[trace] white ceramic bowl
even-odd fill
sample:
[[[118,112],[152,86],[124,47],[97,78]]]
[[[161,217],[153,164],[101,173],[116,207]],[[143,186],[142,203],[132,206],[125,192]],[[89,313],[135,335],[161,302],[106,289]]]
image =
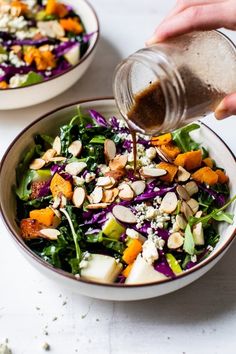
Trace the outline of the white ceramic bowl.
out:
[[[0,90],[0,110],[5,110],[21,108],[31,106],[48,100],[60,94],[69,88],[78,81],[88,68],[94,58],[96,47],[99,37],[99,24],[97,16],[91,5],[85,0],[63,0],[64,3],[72,6],[75,11],[79,14],[85,26],[87,33],[94,33],[90,40],[88,49],[78,64],[72,67],[60,75],[53,77],[46,81],[28,86],[16,88],[11,88],[3,90]]]
[[[33,253],[26,245],[20,236],[19,228],[15,221],[16,211],[16,200],[13,191],[13,186],[15,183],[15,169],[24,154],[30,147],[33,143],[33,135],[40,133],[56,135],[56,128],[68,121],[76,112],[77,104],[62,107],[55,111],[48,113],[31,124],[20,133],[11,144],[3,157],[0,172],[0,208],[2,212],[3,219],[12,238],[23,255],[33,266],[53,280],[57,281],[60,285],[71,289],[76,292],[89,296],[102,299],[126,301],[150,298],[159,296],[179,289],[189,284],[200,277],[215,265],[224,254],[232,242],[234,238],[236,226],[236,217],[233,225],[229,225],[225,223],[221,223],[219,230],[221,236],[219,242],[214,250],[208,258],[193,268],[185,272],[173,280],[170,279],[154,283],[142,285],[128,285],[109,284],[105,285],[81,280],[77,280],[74,276],[61,270],[54,268]],[[231,195],[236,195],[236,183],[232,184],[235,180],[236,170],[235,158],[223,141],[209,128],[201,123],[201,129],[195,132],[195,139],[209,149],[211,156],[216,159],[217,164],[225,168],[230,179],[230,185]],[[100,112],[107,118],[111,117],[112,115],[119,116],[114,100],[110,99],[101,99],[79,102],[80,106],[84,109],[92,108]],[[230,212],[234,212],[235,206],[231,204]]]

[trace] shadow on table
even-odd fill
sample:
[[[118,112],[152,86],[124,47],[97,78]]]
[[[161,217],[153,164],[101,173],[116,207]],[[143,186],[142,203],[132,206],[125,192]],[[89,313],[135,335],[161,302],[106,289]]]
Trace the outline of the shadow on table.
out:
[[[138,323],[140,321],[148,323],[158,322],[163,324],[186,324],[196,322],[203,322],[209,319],[218,318],[222,316],[227,312],[233,311],[236,307],[236,278],[235,247],[235,243],[228,252],[218,264],[216,267],[194,283],[180,290],[170,294],[157,298],[143,301],[127,303],[118,303],[116,311],[122,308],[122,313],[127,313],[130,321]]]

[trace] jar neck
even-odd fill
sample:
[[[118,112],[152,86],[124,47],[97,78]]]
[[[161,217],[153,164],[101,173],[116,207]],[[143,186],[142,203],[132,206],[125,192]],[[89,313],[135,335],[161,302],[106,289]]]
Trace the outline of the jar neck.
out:
[[[158,45],[153,47],[142,49],[133,54],[119,64],[115,71],[115,74],[113,82],[113,89],[116,103],[122,115],[128,123],[131,128],[139,132],[152,135],[152,134],[170,131],[183,124],[186,110],[186,102],[185,87],[177,68],[171,60],[163,52],[158,49]],[[161,125],[154,127],[153,131],[146,130],[138,126],[135,121],[130,121],[127,116],[128,113],[135,104],[135,95],[139,92],[134,90],[134,81],[141,79],[143,87],[140,86],[140,90],[147,88],[150,83],[154,81],[159,82],[165,101],[165,117]]]

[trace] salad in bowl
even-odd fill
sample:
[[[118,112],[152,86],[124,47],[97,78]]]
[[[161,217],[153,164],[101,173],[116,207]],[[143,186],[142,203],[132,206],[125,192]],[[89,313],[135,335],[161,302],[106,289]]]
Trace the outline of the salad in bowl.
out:
[[[72,67],[77,65],[88,49],[88,44],[91,37],[94,33],[86,33],[86,29],[79,15],[72,6],[56,0],[49,0],[45,1],[37,0],[10,0],[12,1],[0,0],[0,89],[23,87],[45,81],[65,72]]]
[[[137,170],[134,170],[133,142],[129,131],[124,122],[113,116],[107,120],[98,112],[92,109],[85,112],[78,108],[77,115],[68,116],[68,123],[61,125],[56,136],[40,134],[34,136],[34,146],[25,153],[24,158],[17,167],[16,174],[17,219],[22,238],[29,248],[45,261],[54,267],[73,274],[76,278],[97,283],[112,283],[129,285],[153,283],[169,279],[174,279],[203,261],[209,256],[218,242],[220,237],[216,223],[233,223],[233,216],[225,210],[236,197],[230,198],[227,173],[211,157],[206,149],[192,138],[192,132],[201,129],[199,124],[194,123],[170,133],[151,138],[143,135],[137,135]]]

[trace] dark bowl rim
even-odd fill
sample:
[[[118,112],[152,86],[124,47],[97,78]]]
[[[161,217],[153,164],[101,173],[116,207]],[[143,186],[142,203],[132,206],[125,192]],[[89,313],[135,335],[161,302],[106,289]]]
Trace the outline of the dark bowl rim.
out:
[[[94,44],[86,51],[84,55],[81,59],[77,64],[72,66],[61,73],[57,75],[51,77],[46,80],[36,83],[26,86],[20,87],[8,88],[0,90],[1,93],[14,91],[22,89],[30,89],[30,88],[38,85],[47,84],[48,82],[63,76],[76,68],[86,60],[94,51],[96,47],[100,37],[100,25],[99,21],[98,16],[94,8],[90,3],[88,0],[82,0],[90,9],[94,16],[97,29],[94,33],[96,37]]]
[[[43,260],[32,251],[22,240],[19,235],[15,232],[7,218],[3,212],[1,196],[0,197],[0,210],[2,218],[7,229],[16,243],[31,259],[49,270],[57,274],[73,281],[80,282],[90,285],[102,287],[119,288],[125,289],[149,287],[160,285],[175,281],[186,277],[200,270],[212,262],[217,258],[225,251],[235,238],[236,234],[236,227],[228,239],[224,244],[212,257],[207,259],[190,269],[186,271],[174,278],[170,278],[158,281],[145,284],[132,284],[128,285],[116,283],[109,284],[105,283],[99,283],[78,278],[71,274],[67,272],[60,269],[54,267],[47,262]],[[107,100],[114,101],[114,97],[101,97],[97,98],[82,99],[78,101],[61,106],[50,111],[44,114],[32,122],[23,129],[13,140],[8,147],[3,156],[0,165],[0,180],[3,167],[11,150],[17,141],[27,130],[40,121],[44,119],[48,116],[58,112],[63,109],[85,103],[97,101],[105,101]],[[203,126],[212,132],[225,146],[236,163],[236,158],[233,152],[218,134],[204,123],[200,122]]]

